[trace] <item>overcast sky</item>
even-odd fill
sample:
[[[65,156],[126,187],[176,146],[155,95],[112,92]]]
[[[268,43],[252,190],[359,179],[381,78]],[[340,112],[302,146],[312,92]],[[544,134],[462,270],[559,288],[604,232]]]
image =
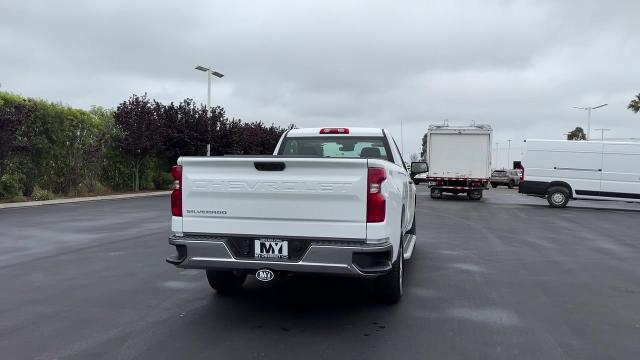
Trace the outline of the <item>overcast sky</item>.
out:
[[[640,89],[640,44],[638,19],[640,1],[551,1],[327,1],[98,1],[20,1],[0,1],[0,89],[85,108],[95,105],[114,107],[133,93],[144,93],[163,102],[179,101],[187,96],[206,103],[206,74],[193,69],[196,64],[210,65],[226,75],[213,83],[213,104],[224,106],[229,116],[281,125],[316,126],[365,126],[389,128],[400,141],[400,119],[404,123],[404,153],[419,152],[419,144],[428,124],[448,119],[452,124],[491,123],[501,148],[499,162],[506,166],[506,139],[513,139],[511,159],[519,157],[523,138],[560,138],[576,126],[586,127],[586,113],[570,106],[610,105],[593,111],[592,128],[612,128],[605,137],[640,137],[640,116],[625,109],[627,104]]]

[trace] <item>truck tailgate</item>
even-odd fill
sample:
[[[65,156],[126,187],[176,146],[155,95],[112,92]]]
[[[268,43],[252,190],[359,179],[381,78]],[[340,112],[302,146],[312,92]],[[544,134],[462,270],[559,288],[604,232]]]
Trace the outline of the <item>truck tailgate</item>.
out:
[[[290,158],[282,157],[189,157],[179,160],[182,166],[183,233],[229,234],[358,239],[366,239],[367,173],[367,159],[355,159]]]

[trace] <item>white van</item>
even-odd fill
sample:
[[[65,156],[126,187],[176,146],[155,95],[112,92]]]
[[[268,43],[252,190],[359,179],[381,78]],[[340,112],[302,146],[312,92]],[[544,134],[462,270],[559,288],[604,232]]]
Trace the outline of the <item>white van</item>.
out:
[[[640,202],[640,143],[626,142],[587,141],[543,140],[526,140],[526,151],[522,162],[524,169],[523,180],[519,187],[519,192],[525,194],[546,197],[550,207],[565,207],[570,199],[622,200]]]

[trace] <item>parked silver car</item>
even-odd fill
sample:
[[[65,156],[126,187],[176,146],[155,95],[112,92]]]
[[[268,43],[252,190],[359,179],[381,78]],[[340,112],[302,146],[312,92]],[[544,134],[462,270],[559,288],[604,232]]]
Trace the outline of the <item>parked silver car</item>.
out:
[[[500,185],[504,185],[511,189],[512,188],[519,185],[520,179],[520,174],[518,170],[501,169],[503,170],[494,170],[491,175],[490,182],[492,187],[495,188]]]

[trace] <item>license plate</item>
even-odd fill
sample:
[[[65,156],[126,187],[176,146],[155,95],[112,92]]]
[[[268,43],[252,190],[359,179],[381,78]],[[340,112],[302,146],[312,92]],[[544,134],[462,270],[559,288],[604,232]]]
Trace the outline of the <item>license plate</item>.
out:
[[[288,241],[284,240],[274,239],[255,239],[254,242],[254,252],[255,258],[265,259],[288,259]]]

